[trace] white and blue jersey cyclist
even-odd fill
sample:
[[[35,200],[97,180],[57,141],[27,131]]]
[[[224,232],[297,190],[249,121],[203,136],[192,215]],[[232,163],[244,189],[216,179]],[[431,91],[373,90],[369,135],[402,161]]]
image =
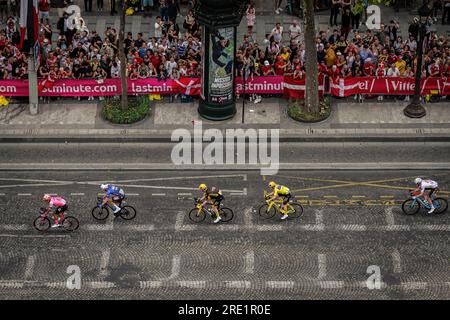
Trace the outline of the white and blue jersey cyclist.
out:
[[[107,203],[111,205],[113,208],[113,212],[115,215],[121,211],[119,210],[121,210],[119,206],[121,202],[125,197],[125,195],[124,191],[120,187],[110,184],[101,184],[100,187],[105,193],[103,197],[103,200],[101,204],[103,206],[107,204]]]

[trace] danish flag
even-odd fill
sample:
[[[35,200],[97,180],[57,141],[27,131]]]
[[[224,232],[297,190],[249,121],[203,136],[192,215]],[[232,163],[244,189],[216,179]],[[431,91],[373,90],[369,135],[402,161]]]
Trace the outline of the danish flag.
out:
[[[178,80],[174,80],[176,84],[174,86],[175,91],[179,94],[191,95],[193,96],[200,95],[201,91],[201,79],[199,78],[181,78]]]

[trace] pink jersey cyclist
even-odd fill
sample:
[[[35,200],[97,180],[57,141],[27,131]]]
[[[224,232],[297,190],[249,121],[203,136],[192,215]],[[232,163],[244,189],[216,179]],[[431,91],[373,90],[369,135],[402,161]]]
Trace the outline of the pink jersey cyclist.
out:
[[[59,226],[59,222],[60,220],[64,220],[64,213],[68,208],[67,201],[61,197],[53,197],[47,194],[45,194],[43,198],[44,202],[48,202],[48,206],[47,211],[48,212],[52,210],[52,208],[55,208],[53,215],[53,216],[55,223],[52,227],[57,227]]]

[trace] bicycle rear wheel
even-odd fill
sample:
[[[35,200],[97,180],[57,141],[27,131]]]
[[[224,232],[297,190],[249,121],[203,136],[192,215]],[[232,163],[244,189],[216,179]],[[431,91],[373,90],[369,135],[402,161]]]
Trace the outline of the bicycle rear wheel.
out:
[[[46,217],[45,218],[39,217],[38,217],[34,220],[33,224],[34,228],[41,232],[46,231],[50,228],[51,224],[50,220]]]
[[[272,206],[269,211],[268,207],[269,208],[268,204],[263,204],[259,209],[259,215],[264,218],[267,219],[271,218],[275,215],[277,211],[274,206]]]
[[[402,205],[402,211],[407,215],[412,215],[417,214],[420,208],[420,205],[418,201],[413,199],[408,199],[404,201]]]
[[[77,230],[79,226],[79,222],[78,219],[72,216],[66,216],[62,222],[62,226],[63,226],[65,230],[69,231],[73,231]]]
[[[204,210],[200,210],[200,213],[196,207],[189,212],[189,216],[190,220],[194,222],[194,223],[198,223],[203,221],[206,217],[205,211]]]
[[[97,220],[105,220],[109,215],[109,210],[105,207],[99,207],[97,206],[93,208],[91,212],[92,216]]]
[[[234,216],[234,215],[233,211],[229,208],[225,207],[221,208],[220,209],[219,214],[221,218],[221,222],[228,222],[232,220]]]
[[[299,218],[303,213],[303,207],[298,203],[293,202],[288,204],[288,211],[287,213],[289,218]]]
[[[123,219],[127,220],[131,220],[135,218],[136,216],[136,211],[134,207],[130,206],[127,205],[127,206],[122,207],[121,212],[120,210],[120,215]]]
[[[441,214],[448,210],[448,203],[446,199],[442,198],[437,198],[433,200],[433,202],[435,209],[434,213],[439,214]]]

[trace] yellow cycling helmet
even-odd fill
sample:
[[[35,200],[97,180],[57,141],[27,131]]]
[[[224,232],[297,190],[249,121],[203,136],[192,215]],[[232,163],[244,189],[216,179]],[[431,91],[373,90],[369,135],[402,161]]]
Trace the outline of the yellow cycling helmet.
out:
[[[270,181],[272,182],[269,182],[268,186],[271,188],[275,188],[276,187],[276,183],[274,181]]]
[[[202,184],[204,183],[200,184],[198,188],[203,191],[207,190],[207,188],[206,184]]]

